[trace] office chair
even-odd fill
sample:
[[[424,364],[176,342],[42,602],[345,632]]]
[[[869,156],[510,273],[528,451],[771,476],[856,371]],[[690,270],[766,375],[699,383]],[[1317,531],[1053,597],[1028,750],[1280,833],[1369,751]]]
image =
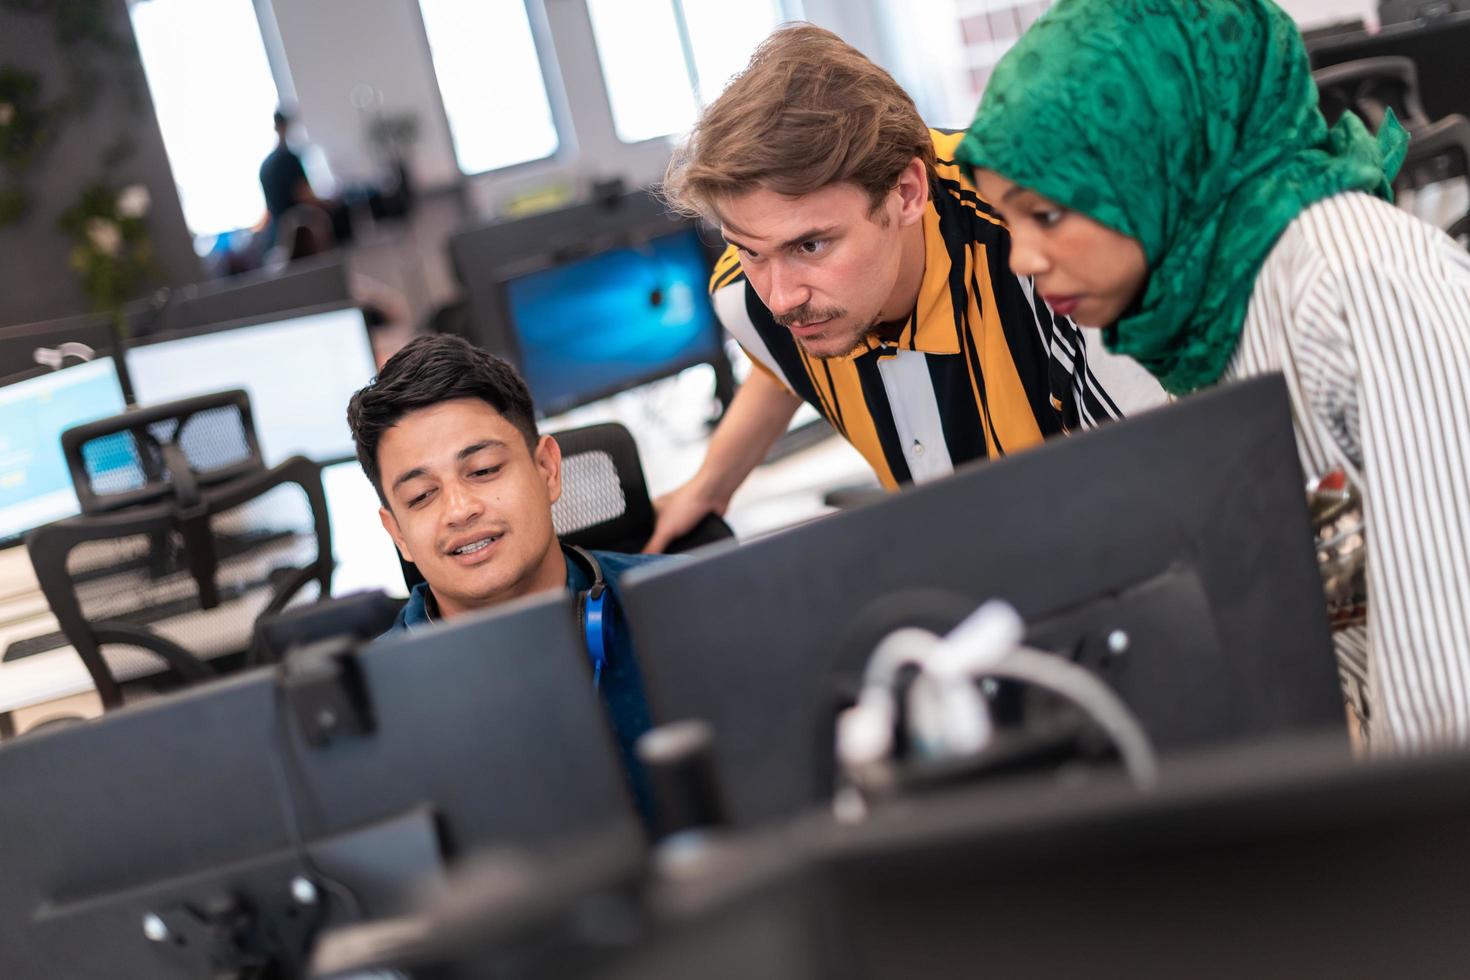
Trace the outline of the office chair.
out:
[[[276,242],[272,251],[289,263],[320,255],[338,247],[338,238],[331,215],[321,207],[309,204],[296,204],[281,215],[277,222]]]
[[[319,597],[329,596],[333,561],[326,501],[318,466],[300,455],[269,468],[263,463],[246,392],[234,390],[142,408],[65,431],[63,449],[82,514],[33,531],[25,541],[39,584],[64,634],[90,672],[106,710],[123,702],[122,682],[157,673],[160,658],[176,682],[195,683],[218,675],[206,657],[247,650],[255,617],[279,611],[315,582]]]
[[[563,455],[562,497],[553,505],[553,521],[561,540],[584,548],[638,553],[652,535],[656,519],[636,446],[630,432],[619,423],[605,423],[554,433]],[[725,520],[711,513],[687,534],[670,543],[669,552],[682,552],[734,536]]]
[[[1420,130],[1410,142],[1403,167],[1395,183],[1396,191],[1415,190],[1457,179],[1463,183],[1470,198],[1470,118],[1456,114],[1441,119]],[[1462,244],[1470,245],[1470,208],[1465,213],[1447,224],[1446,232]]]
[[[1385,56],[1358,60],[1327,67],[1312,73],[1319,90],[1321,108],[1328,122],[1333,125],[1346,110],[1356,112],[1374,131],[1381,125],[1390,107],[1411,135],[1405,162],[1394,185],[1397,192],[1421,189],[1434,184],[1462,177],[1470,187],[1470,120],[1458,113],[1431,121],[1422,103],[1416,66],[1410,58]],[[1447,232],[1462,244],[1470,234],[1470,211],[1448,224]]]
[[[1413,61],[1405,57],[1385,56],[1362,59],[1329,66],[1313,72],[1313,78],[1317,85],[1321,110],[1329,125],[1334,125],[1345,111],[1354,111],[1375,133],[1382,124],[1388,109],[1392,109],[1405,128],[1415,135],[1431,122],[1422,102],[1417,70]]]
[[[562,496],[552,506],[553,525],[561,542],[585,548],[633,553],[639,552],[654,532],[655,515],[635,443],[629,431],[619,423],[604,423],[553,433],[562,450]],[[677,553],[732,537],[734,532],[721,517],[711,514],[685,535],[671,542],[667,552]],[[415,566],[399,558],[410,590],[424,580]]]

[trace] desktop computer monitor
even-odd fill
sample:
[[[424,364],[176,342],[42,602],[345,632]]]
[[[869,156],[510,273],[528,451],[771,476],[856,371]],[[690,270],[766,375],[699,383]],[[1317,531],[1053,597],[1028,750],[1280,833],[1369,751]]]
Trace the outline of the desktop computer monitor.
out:
[[[0,974],[9,980],[100,977],[299,976],[301,968],[234,974],[208,959],[223,938],[256,945],[257,954],[289,954],[257,945],[309,946],[309,928],[400,913],[411,892],[470,851],[496,845],[540,849],[578,841],[626,841],[629,862],[641,860],[643,839],[581,647],[569,595],[531,597],[497,612],[360,646],[339,674],[325,668],[334,657],[281,673],[255,669],[82,723],[28,734],[0,745],[0,778],[8,803],[0,809]],[[311,733],[328,719],[334,734],[320,745]]]
[[[451,261],[466,293],[466,339],[519,364],[542,415],[551,415],[706,361],[715,367],[716,395],[727,402],[734,385],[722,346],[722,333],[707,299],[708,276],[718,253],[701,240],[696,223],[670,215],[655,194],[637,190],[529,217],[467,229],[450,238]]]
[[[294,311],[343,304],[350,300],[347,268],[341,256],[332,255],[295,262],[278,271],[259,270],[180,287],[170,292],[162,306],[157,309],[148,332],[170,333],[175,331],[196,329],[217,324],[271,316],[282,317]]]
[[[78,514],[79,504],[61,446],[61,432],[78,425],[121,413],[126,405],[112,357],[103,357],[55,371],[44,371],[0,388],[0,545],[14,542],[36,527]]]
[[[353,392],[370,382],[377,370],[362,312],[353,306],[293,312],[290,316],[220,325],[206,330],[159,335],[129,347],[125,359],[138,403],[148,405],[210,392],[240,388],[248,392],[264,460],[271,466],[296,453],[321,462],[351,458],[355,449],[346,420],[346,407]]]
[[[111,318],[100,313],[55,320],[0,328],[0,384],[36,374],[42,369],[73,365],[96,357],[113,353],[115,336]],[[134,318],[129,316],[129,327]]]
[[[878,639],[901,624],[946,630],[955,622],[935,623],[935,611],[968,610],[993,597],[1009,601],[1026,620],[1032,644],[1068,654],[1117,690],[1160,752],[1343,725],[1343,708],[1284,383],[1272,376],[1193,396],[1183,402],[997,461],[976,464],[948,478],[798,528],[629,577],[625,601],[656,722],[705,718],[715,730],[715,757],[737,824],[785,816],[830,796],[832,716]],[[1127,652],[1115,655],[1107,641],[1117,629],[1131,637]]]
[[[722,331],[708,296],[709,254],[693,225],[567,261],[547,255],[508,269],[502,282],[513,357],[525,377],[539,410],[549,416],[723,356]]]

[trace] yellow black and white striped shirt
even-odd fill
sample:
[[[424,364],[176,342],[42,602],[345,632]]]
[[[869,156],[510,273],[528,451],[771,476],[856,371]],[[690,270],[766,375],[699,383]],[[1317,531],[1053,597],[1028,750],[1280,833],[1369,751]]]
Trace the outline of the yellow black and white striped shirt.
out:
[[[1121,412],[1087,367],[1086,342],[1076,325],[1053,314],[1034,293],[1030,280],[1018,279],[1008,268],[1010,240],[1004,224],[955,165],[952,152],[963,134],[931,130],[939,162],[924,220],[925,268],[917,305],[895,341],[871,337],[851,355],[826,360],[808,356],[784,326],[778,325],[744,276],[736,248],[728,248],[715,267],[710,289],[719,318],[756,364],[818,410],[866,458],[886,487],[937,478],[972,460],[998,457],[1033,446],[1052,435],[1117,417]]]

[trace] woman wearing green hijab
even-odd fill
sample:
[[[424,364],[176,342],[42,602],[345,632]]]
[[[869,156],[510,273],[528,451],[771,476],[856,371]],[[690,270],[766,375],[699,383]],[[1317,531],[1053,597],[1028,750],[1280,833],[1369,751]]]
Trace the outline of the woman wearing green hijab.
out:
[[[1308,474],[1341,473],[1362,492],[1366,528],[1367,622],[1336,634],[1346,691],[1379,748],[1409,749],[1470,739],[1470,377],[1470,256],[1438,230],[1390,206],[1389,182],[1402,161],[1407,138],[1392,116],[1376,138],[1351,114],[1330,129],[1322,117],[1301,38],[1289,17],[1268,0],[1059,0],[1000,62],[957,155],[1012,231],[1011,269],[1029,278],[1055,311],[1103,330],[1108,348],[1134,357],[1176,395],[1236,377],[1280,370],[1289,385],[1301,457]]]

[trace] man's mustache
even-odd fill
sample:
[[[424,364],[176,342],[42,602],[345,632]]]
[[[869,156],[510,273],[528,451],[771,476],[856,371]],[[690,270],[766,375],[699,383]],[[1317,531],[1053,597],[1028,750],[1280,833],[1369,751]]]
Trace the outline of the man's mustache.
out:
[[[772,315],[775,322],[780,325],[788,328],[794,324],[812,323],[841,318],[846,311],[835,308],[815,308],[808,304],[805,304],[783,315]]]

